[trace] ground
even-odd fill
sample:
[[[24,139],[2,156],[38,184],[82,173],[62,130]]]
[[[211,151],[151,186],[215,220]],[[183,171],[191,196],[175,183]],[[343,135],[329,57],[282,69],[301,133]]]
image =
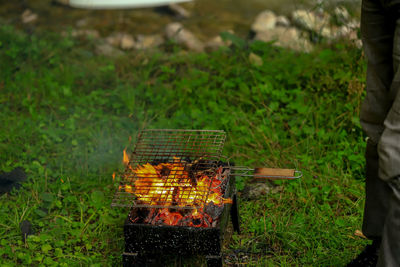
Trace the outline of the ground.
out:
[[[91,40],[81,40],[51,32],[22,32],[11,24],[0,29],[0,141],[0,171],[10,171],[19,166],[27,173],[28,179],[20,189],[0,196],[0,262],[2,266],[31,265],[58,266],[107,266],[120,264],[123,247],[122,225],[126,216],[126,210],[109,207],[118,183],[112,181],[112,173],[122,171],[122,151],[126,146],[131,150],[138,130],[147,128],[223,129],[228,135],[223,153],[240,165],[295,168],[304,172],[301,180],[274,182],[281,189],[250,199],[242,197],[246,179],[237,179],[242,234],[233,233],[224,244],[225,264],[243,264],[253,266],[343,266],[368,242],[354,232],[360,229],[363,203],[363,175],[365,140],[358,119],[358,112],[364,89],[365,62],[361,50],[347,43],[323,45],[309,54],[280,49],[264,43],[250,43],[234,37],[232,47],[211,53],[188,53],[171,43],[166,50],[139,53],[132,51],[121,57],[111,58],[95,55]],[[31,223],[35,233],[24,240],[19,225],[26,220]],[[250,53],[256,54],[263,61],[253,65],[249,59]],[[171,265],[191,265],[173,258]]]

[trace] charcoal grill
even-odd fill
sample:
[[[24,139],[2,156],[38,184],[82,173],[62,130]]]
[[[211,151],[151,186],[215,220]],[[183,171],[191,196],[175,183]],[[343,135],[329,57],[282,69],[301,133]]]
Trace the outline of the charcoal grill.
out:
[[[302,173],[294,170],[258,169],[253,169],[241,166],[235,166],[221,155],[226,137],[226,132],[218,130],[185,130],[158,129],[154,130],[143,130],[138,135],[136,145],[126,164],[126,168],[120,184],[112,202],[112,206],[130,207],[130,211],[124,225],[125,249],[123,256],[123,266],[151,266],[157,255],[205,255],[208,266],[222,266],[221,249],[226,227],[230,217],[235,231],[240,232],[235,183],[235,176],[252,176],[256,178],[293,179],[300,178]],[[171,217],[165,220],[160,219],[167,214],[176,214],[176,218]],[[202,214],[201,219],[197,219],[196,214]]]

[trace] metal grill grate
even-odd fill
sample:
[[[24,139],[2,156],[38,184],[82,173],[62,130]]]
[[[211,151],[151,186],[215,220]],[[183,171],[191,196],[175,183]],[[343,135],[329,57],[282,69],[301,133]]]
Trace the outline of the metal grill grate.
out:
[[[214,186],[212,178],[216,177],[221,181],[227,177],[220,173],[219,162],[226,136],[225,131],[213,130],[179,130],[160,129],[156,130],[145,130],[139,133],[135,147],[125,171],[122,182],[115,195],[112,206],[169,208],[190,209],[202,206],[206,203],[211,190]]]

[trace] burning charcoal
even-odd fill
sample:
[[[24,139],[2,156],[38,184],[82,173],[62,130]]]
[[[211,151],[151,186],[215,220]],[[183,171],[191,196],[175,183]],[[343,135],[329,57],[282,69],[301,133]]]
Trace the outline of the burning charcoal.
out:
[[[170,176],[169,175],[171,171],[167,166],[162,166],[162,168],[160,172],[160,174],[162,177],[166,176]]]
[[[192,222],[194,226],[198,226],[202,224],[202,220],[198,219],[193,219]]]
[[[180,226],[188,226],[189,224],[190,221],[191,223],[192,219],[190,215],[187,216],[183,217],[180,222]]]
[[[150,165],[156,166],[162,163],[165,163],[166,161],[167,160],[159,159],[155,159],[149,163],[152,164]]]
[[[138,222],[139,218],[140,217],[132,217],[130,216],[129,218],[130,222],[134,223]]]
[[[207,204],[204,210],[206,214],[208,214],[214,220],[216,220],[222,214],[224,207],[224,205],[219,206],[215,205],[212,201],[208,204]]]
[[[145,218],[147,217],[149,213],[149,209],[145,208],[133,208],[130,213],[129,215],[129,219],[134,223],[136,222],[138,223],[142,223],[144,219]]]
[[[150,211],[146,218],[145,218],[144,222],[147,223],[152,224],[155,218],[158,214],[157,210],[156,212],[157,209],[150,209]]]
[[[177,206],[178,205],[179,197],[179,189],[178,187],[174,187],[172,194],[172,198],[173,200],[172,204],[173,206]]]
[[[189,173],[188,171],[190,182],[190,184],[195,187],[197,186],[197,180],[194,173],[191,171]]]

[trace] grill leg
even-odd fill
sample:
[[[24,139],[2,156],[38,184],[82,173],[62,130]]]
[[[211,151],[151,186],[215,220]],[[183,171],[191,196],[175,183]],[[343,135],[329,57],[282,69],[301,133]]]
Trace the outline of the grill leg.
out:
[[[123,266],[124,267],[154,267],[159,266],[157,263],[156,257],[151,255],[141,255],[137,253],[128,253],[126,252],[122,254]]]
[[[233,201],[230,212],[232,222],[234,231],[236,231],[239,235],[240,233],[239,214],[238,207],[237,196],[235,193],[233,196]]]
[[[206,256],[207,263],[207,267],[222,267],[222,259],[221,255],[217,256]]]

